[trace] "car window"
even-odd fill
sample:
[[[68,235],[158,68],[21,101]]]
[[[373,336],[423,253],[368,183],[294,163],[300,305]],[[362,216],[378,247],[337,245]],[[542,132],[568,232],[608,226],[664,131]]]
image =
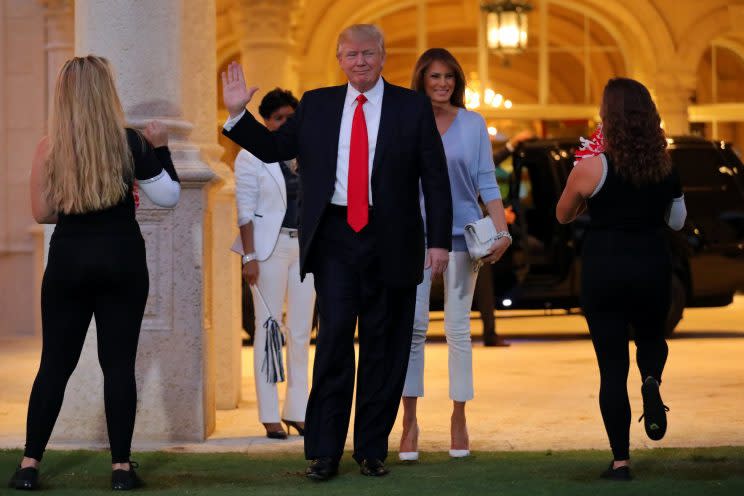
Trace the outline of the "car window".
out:
[[[740,165],[732,162],[731,157],[727,159],[713,147],[680,147],[669,150],[674,165],[678,170],[688,206],[688,210],[739,210],[743,208],[739,182]]]

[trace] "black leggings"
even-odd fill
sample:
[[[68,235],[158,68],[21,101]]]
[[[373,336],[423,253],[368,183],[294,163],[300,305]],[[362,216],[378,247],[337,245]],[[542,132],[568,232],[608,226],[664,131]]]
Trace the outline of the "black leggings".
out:
[[[113,463],[125,463],[129,461],[137,398],[135,376],[135,363],[139,334],[149,287],[144,242],[139,233],[125,236],[53,236],[50,248],[48,264],[44,275],[41,294],[43,343],[40,367],[34,383],[29,402],[25,456],[41,460],[63,402],[66,385],[78,362],[91,318],[95,316],[98,344],[98,359],[103,372],[105,410]]]
[[[660,382],[668,353],[665,337],[665,323],[670,304],[671,263],[663,240],[653,236],[601,233],[587,239],[582,257],[582,305],[589,327],[600,370],[601,382],[599,398],[601,412],[615,461],[629,459],[629,434],[631,415],[627,386],[630,359],[628,347],[629,326],[633,327],[637,350],[636,359],[642,380],[650,376]]]

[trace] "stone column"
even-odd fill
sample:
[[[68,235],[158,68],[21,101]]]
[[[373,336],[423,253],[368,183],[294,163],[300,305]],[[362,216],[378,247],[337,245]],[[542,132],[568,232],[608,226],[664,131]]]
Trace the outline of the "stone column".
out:
[[[202,0],[186,0],[185,17],[187,25],[198,26],[182,44],[182,53],[190,55],[190,60],[200,60],[198,75],[183,82],[188,94],[201,97],[189,102],[184,108],[185,117],[195,125],[190,138],[201,146],[203,158],[218,176],[208,189],[205,223],[205,314],[209,322],[211,345],[216,380],[214,394],[217,409],[235,409],[240,401],[241,385],[241,289],[239,256],[229,250],[238,233],[234,181],[232,170],[219,160],[224,151],[217,143],[218,132],[222,131],[217,116],[216,12],[212,1],[208,16],[201,7],[192,8],[200,5]]]
[[[674,69],[657,73],[655,92],[655,99],[668,136],[689,134],[689,122],[688,107],[696,85],[696,74]]]
[[[269,91],[278,86],[296,92],[298,84],[296,73],[296,60],[293,52],[294,42],[292,38],[291,13],[295,7],[296,0],[240,0],[235,4],[234,11],[240,42],[242,63],[247,83],[252,86],[259,86],[259,91],[248,107],[255,115],[261,98]]]
[[[214,107],[216,99],[214,77],[214,0],[117,0],[76,0],[75,5],[75,52],[80,55],[92,53],[107,57],[115,68],[118,89],[130,125],[140,127],[153,118],[168,124],[172,155],[181,179],[182,191],[179,205],[174,209],[157,208],[143,197],[137,216],[147,245],[150,291],[142,328],[137,359],[138,417],[135,429],[134,448],[140,443],[173,440],[203,441],[214,428],[214,369],[210,340],[211,326],[205,306],[209,278],[205,269],[208,234],[205,230],[206,186],[216,176],[203,158],[201,147],[217,141],[212,119],[211,133],[201,117],[201,109]],[[92,324],[78,368],[71,379],[53,440],[106,441],[102,381],[96,355],[96,334]],[[201,46],[195,41],[203,38],[212,42]]]
[[[64,63],[74,55],[74,9],[73,0],[41,0],[42,4],[45,8],[45,27],[46,41],[45,45],[46,57],[46,97],[47,105],[46,119],[48,120],[52,108],[56,79],[58,73]],[[34,291],[36,308],[35,315],[35,325],[37,333],[41,332],[40,300],[42,274],[46,264],[50,239],[55,226],[47,224],[43,226],[33,226],[30,231],[33,237],[37,238],[34,243],[35,251],[34,257],[35,265],[34,271],[35,285]]]
[[[41,0],[45,7],[46,35],[46,42],[45,46],[47,63],[47,107],[49,112],[51,108],[57,74],[64,63],[74,55],[74,9],[73,0]]]
[[[210,257],[211,263],[209,273],[211,277],[209,305],[214,342],[216,385],[216,409],[235,409],[241,399],[242,367],[241,359],[242,333],[241,281],[240,257],[229,250],[238,233],[233,170],[218,160],[222,152],[222,147],[216,147],[211,165],[220,180],[213,183],[208,192],[208,229],[211,234]]]

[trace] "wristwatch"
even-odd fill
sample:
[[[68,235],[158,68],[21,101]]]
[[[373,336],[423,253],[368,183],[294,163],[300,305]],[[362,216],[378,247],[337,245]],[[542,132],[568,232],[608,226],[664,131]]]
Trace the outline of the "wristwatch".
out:
[[[257,256],[255,252],[251,252],[253,253],[246,254],[242,256],[242,265],[244,265],[252,261],[257,260]]]

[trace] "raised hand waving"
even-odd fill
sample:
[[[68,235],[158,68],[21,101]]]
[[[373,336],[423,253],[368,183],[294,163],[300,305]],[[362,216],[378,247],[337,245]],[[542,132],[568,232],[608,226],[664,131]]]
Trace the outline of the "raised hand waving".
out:
[[[241,65],[236,62],[231,62],[228,67],[226,72],[222,72],[221,76],[222,80],[223,101],[232,118],[238,115],[245,109],[246,104],[250,102],[253,96],[258,89],[257,87],[247,87]]]

